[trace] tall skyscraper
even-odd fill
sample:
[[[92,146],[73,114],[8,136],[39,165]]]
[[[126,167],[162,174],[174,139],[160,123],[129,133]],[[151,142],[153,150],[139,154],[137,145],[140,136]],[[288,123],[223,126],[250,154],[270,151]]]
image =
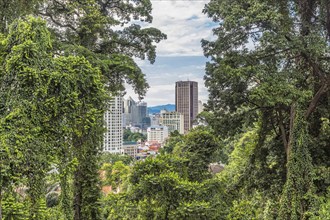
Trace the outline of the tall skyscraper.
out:
[[[124,123],[124,127],[127,126],[137,126],[143,129],[147,127],[150,123],[148,123],[147,114],[147,103],[145,102],[136,102],[130,97],[126,98],[128,99],[124,99],[124,107],[123,105],[124,111],[123,117]]]
[[[198,113],[198,83],[193,81],[178,81],[177,83],[176,81],[175,92],[175,97],[176,111],[182,113],[184,116],[184,129],[186,133],[190,128],[192,128],[193,121],[194,121]]]
[[[104,151],[106,151],[112,153],[118,154],[122,153],[123,137],[123,119],[122,121],[123,104],[122,97],[116,96],[109,104],[109,108],[105,113],[104,117],[106,126],[106,131],[104,135]]]
[[[130,97],[126,98],[128,99],[124,99],[124,107],[123,105],[124,111],[124,126],[134,125],[138,122],[136,121],[137,115],[137,103]]]
[[[138,125],[142,128],[146,127],[144,125],[144,121],[147,116],[147,103],[145,102],[138,102],[137,105],[137,120],[136,120]]]

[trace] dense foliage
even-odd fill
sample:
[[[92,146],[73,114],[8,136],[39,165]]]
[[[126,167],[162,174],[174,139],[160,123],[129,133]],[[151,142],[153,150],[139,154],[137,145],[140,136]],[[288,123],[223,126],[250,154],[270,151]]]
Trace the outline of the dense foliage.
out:
[[[210,129],[202,128],[197,128],[183,138],[175,153],[165,153],[155,158],[150,157],[143,161],[136,162],[132,168],[131,173],[126,183],[129,187],[117,194],[110,194],[105,198],[103,216],[108,219],[216,219],[221,218],[226,209],[225,199],[221,198],[225,195],[224,189],[216,178],[213,177],[208,170],[208,165],[211,161],[211,156],[219,146],[214,135]]]
[[[141,141],[145,141],[147,140],[147,136],[141,133],[135,132],[131,132],[131,130],[129,129],[124,129],[123,138],[124,141],[129,141],[134,142]]]
[[[324,133],[330,117],[329,112],[330,65],[329,61],[330,29],[330,6],[329,1],[298,0],[268,1],[255,0],[241,1],[213,0],[205,7],[204,12],[220,25],[214,29],[215,41],[202,41],[205,55],[212,60],[206,65],[205,83],[211,93],[207,109],[212,113],[206,114],[206,120],[225,141],[230,142],[252,130],[255,134],[251,147],[243,159],[244,172],[233,167],[236,178],[227,185],[240,193],[234,196],[231,219],[255,218],[272,219],[304,219],[320,215],[316,210],[320,209],[319,197],[324,198],[329,187],[329,174],[330,142],[328,131]],[[230,155],[227,173],[230,177],[231,164],[241,160]],[[236,213],[248,207],[251,213]],[[232,154],[236,153],[236,145]]]
[[[155,61],[155,43],[167,37],[155,28],[143,28],[135,22],[151,22],[151,2],[147,0],[126,1],[90,0],[79,1],[67,0],[0,1],[0,82],[0,219],[64,219],[87,220],[110,219],[246,219],[330,219],[330,107],[329,102],[330,72],[330,3],[326,0],[268,0],[211,0],[205,7],[204,12],[220,25],[214,29],[215,41],[201,41],[205,54],[210,60],[206,66],[205,81],[210,93],[207,110],[199,116],[209,125],[193,129],[186,134],[172,133],[158,156],[137,161],[126,155],[100,154],[104,129],[103,115],[112,96],[122,93],[125,80],[142,98],[148,86],[144,75],[134,61],[133,57]],[[143,136],[126,131],[124,135],[127,140],[143,139]],[[211,166],[218,166],[219,170],[215,173]]]
[[[1,83],[0,122],[1,156],[0,173],[0,219],[7,219],[17,214],[17,218],[42,219],[50,218],[63,219],[100,219],[100,197],[99,162],[104,129],[103,114],[111,97],[122,92],[125,81],[133,86],[136,92],[142,97],[148,87],[143,73],[134,61],[133,57],[155,61],[155,44],[167,36],[154,28],[142,28],[133,21],[152,22],[150,1],[98,1],[94,0],[80,1],[65,1],[41,0],[39,1],[0,1],[2,8],[0,15],[0,77]],[[49,173],[55,174],[50,180]],[[55,208],[47,209],[46,204],[50,206]],[[49,193],[47,184],[52,189]],[[117,28],[125,24],[125,28]],[[36,17],[26,17],[31,14]]]

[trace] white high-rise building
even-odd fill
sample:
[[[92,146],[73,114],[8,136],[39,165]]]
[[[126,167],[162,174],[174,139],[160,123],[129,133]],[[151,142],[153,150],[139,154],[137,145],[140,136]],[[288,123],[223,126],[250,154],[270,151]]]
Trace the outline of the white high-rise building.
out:
[[[111,152],[109,153],[121,154],[122,152],[123,138],[123,123],[122,119],[123,105],[122,97],[118,96],[116,96],[109,104],[109,108],[105,113],[104,117],[106,126],[106,131],[104,135],[104,151]]]
[[[152,126],[147,129],[147,141],[158,141],[159,143],[163,143],[168,136],[168,128],[165,126]]]
[[[182,113],[176,112],[170,112],[162,110],[161,112],[160,119],[160,124],[164,126],[168,127],[168,132],[170,133],[176,130],[181,134],[184,134],[184,116]]]

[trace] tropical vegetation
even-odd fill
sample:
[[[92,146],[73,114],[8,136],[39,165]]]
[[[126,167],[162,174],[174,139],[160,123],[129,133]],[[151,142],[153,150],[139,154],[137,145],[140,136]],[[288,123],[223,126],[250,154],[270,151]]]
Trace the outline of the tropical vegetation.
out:
[[[205,83],[209,91],[209,98],[205,111],[198,116],[207,125],[195,128],[184,135],[173,132],[158,156],[136,161],[128,156],[102,153],[104,126],[103,115],[111,98],[124,92],[124,82],[132,84],[136,92],[143,98],[148,87],[145,76],[132,58],[148,59],[152,64],[156,59],[155,45],[167,36],[153,27],[143,28],[139,24],[152,21],[150,0],[86,0],[82,1],[62,0],[0,1],[0,139],[0,219],[59,219],[89,220],[116,219],[282,219],[286,220],[305,219],[330,219],[330,4],[328,0],[211,0],[205,7],[203,12],[219,25],[214,30],[214,41],[201,40],[205,55],[210,61],[206,64]],[[222,172],[212,172],[211,167],[214,163],[222,167]],[[126,132],[127,139],[142,138]],[[110,187],[111,191],[100,191],[105,187]]]

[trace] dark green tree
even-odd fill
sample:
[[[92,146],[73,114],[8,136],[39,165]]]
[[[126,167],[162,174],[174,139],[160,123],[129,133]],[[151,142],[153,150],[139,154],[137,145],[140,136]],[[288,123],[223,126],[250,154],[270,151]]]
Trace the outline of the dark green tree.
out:
[[[81,219],[99,219],[98,212],[100,193],[98,171],[98,162],[103,132],[103,116],[108,98],[103,78],[98,68],[94,68],[85,58],[76,56],[52,56],[52,43],[45,22],[40,19],[30,18],[26,20],[19,20],[12,25],[8,35],[1,45],[1,89],[2,94],[1,111],[1,158],[4,160],[1,165],[1,173],[7,175],[1,175],[1,192],[10,186],[14,189],[19,184],[23,184],[27,187],[29,210],[29,219],[45,219],[44,211],[45,203],[43,197],[45,193],[45,185],[43,181],[51,163],[57,164],[61,173],[60,181],[62,189],[61,199],[63,211],[69,220],[72,215],[72,204],[76,209],[75,217]],[[70,192],[70,172],[75,177],[73,192]],[[69,202],[73,193],[75,199],[73,203]]]
[[[100,71],[92,66],[85,58],[69,56],[70,57],[60,57],[55,60],[56,70],[65,76],[70,76],[71,80],[67,89],[71,89],[71,103],[74,110],[71,116],[70,127],[71,131],[68,136],[71,140],[73,157],[77,159],[77,165],[74,171],[74,202],[73,202],[75,213],[74,212],[75,219],[99,219],[98,212],[98,202],[100,195],[98,171],[98,160],[101,149],[103,129],[103,122],[102,118],[105,111],[105,106],[107,97]]]
[[[49,22],[49,26],[56,39],[55,47],[57,51],[61,51],[68,55],[80,55],[85,57],[92,65],[100,70],[103,76],[103,82],[109,92],[114,95],[122,91],[125,81],[132,85],[136,92],[142,97],[145,93],[148,84],[146,83],[145,76],[133,60],[132,56],[143,59],[147,58],[153,63],[155,59],[155,46],[154,44],[167,37],[155,28],[144,28],[134,23],[134,21],[151,22],[151,5],[150,1],[136,1],[132,2],[122,1],[98,1],[94,0],[78,1],[58,1],[50,0],[38,8],[38,14],[42,16]],[[97,172],[96,166],[94,170],[88,169],[91,173],[83,172],[73,177],[81,179],[75,182],[90,180],[87,176]],[[76,193],[75,206],[75,219],[86,219],[79,214],[82,200],[78,198]],[[117,31],[113,30],[115,26],[127,24],[133,22],[129,26]],[[84,139],[75,141],[78,143],[88,141]],[[85,160],[87,164],[82,166],[89,167],[89,161]],[[89,133],[89,135],[101,135],[98,133]],[[98,136],[91,137],[91,139],[98,139]],[[94,145],[99,150],[99,146]]]
[[[141,140],[141,141],[145,141],[147,139],[146,135],[145,135],[141,133],[136,132],[132,132],[128,129],[124,129],[124,132],[123,137],[124,141],[133,141],[135,142]]]
[[[65,51],[68,53],[81,54],[87,58],[91,63],[99,68],[103,74],[106,80],[106,84],[111,92],[117,92],[123,89],[125,79],[129,83],[133,85],[137,94],[143,96],[148,85],[145,80],[145,76],[133,60],[132,57],[143,59],[147,58],[152,64],[155,60],[155,44],[167,37],[158,30],[154,28],[143,28],[135,22],[152,22],[151,9],[151,1],[139,1],[128,2],[123,0],[115,1],[98,1],[94,0],[76,1],[61,1],[49,0],[43,7],[39,7],[39,14],[47,19],[57,39],[57,45],[60,51]],[[114,27],[123,26],[128,26],[119,30],[114,30]]]
[[[208,180],[198,182],[189,180],[189,172],[187,164],[188,159],[171,155],[162,155],[155,158],[150,157],[143,161],[137,162],[133,168],[130,177],[128,189],[126,193],[117,195],[110,195],[106,198],[104,212],[106,218],[110,219],[191,219],[220,219],[226,206],[221,197],[223,190],[218,181]]]
[[[212,160],[215,153],[220,147],[220,145],[218,140],[211,129],[209,127],[205,127],[201,126],[194,129],[190,131],[183,137],[182,141],[177,143],[173,152],[173,153],[188,159],[187,167],[189,171],[188,174],[190,181],[202,181],[210,176],[210,172],[207,170],[211,162],[216,162]]]
[[[256,122],[260,126],[253,155],[251,155],[245,173],[241,178],[246,180],[243,185],[249,186],[250,190],[257,189],[269,192],[274,188],[277,194],[272,196],[274,200],[278,200],[285,181],[286,185],[282,193],[287,195],[288,200],[285,204],[299,203],[292,212],[299,219],[304,218],[306,212],[311,209],[311,198],[307,201],[298,198],[308,193],[314,184],[318,184],[319,193],[323,195],[328,185],[325,180],[313,179],[312,184],[310,177],[305,177],[305,170],[318,170],[324,166],[329,167],[329,139],[322,134],[322,118],[329,118],[329,96],[330,68],[329,64],[330,20],[329,2],[324,0],[318,1],[307,0],[261,1],[257,0],[243,1],[212,0],[203,10],[220,26],[212,30],[217,38],[214,42],[202,40],[205,55],[212,60],[207,63],[205,81],[210,93],[209,101],[207,107],[212,113],[206,116],[207,121],[222,138],[228,138],[244,132],[248,128],[254,127]],[[302,130],[294,130],[301,123],[306,124],[304,145],[298,144],[300,135],[294,135]],[[299,180],[302,187],[300,191],[291,185],[292,178]],[[286,192],[297,193],[297,197],[289,196]],[[302,155],[297,157],[295,151],[301,154],[300,149],[304,149]],[[270,157],[276,166],[269,166]],[[301,164],[308,161],[310,154],[312,163]],[[295,120],[297,111],[302,116]],[[294,216],[287,215],[283,218],[289,219]],[[328,142],[324,143],[325,138]]]
[[[130,172],[130,168],[129,166],[124,164],[123,161],[116,161],[115,163],[111,164],[103,164],[102,168],[101,169],[105,171],[105,177],[104,182],[103,180],[104,185],[110,185],[114,191],[121,192],[126,190],[128,184],[128,179]]]
[[[283,193],[281,199],[281,205],[280,209],[279,218],[284,219],[308,219],[309,215],[305,215],[312,205],[313,194],[315,193],[315,187],[313,183],[313,172],[312,159],[308,147],[310,139],[307,129],[306,123],[305,123],[301,113],[297,112],[294,120],[296,121],[293,130],[293,139],[292,148],[287,166],[288,166],[287,180],[283,190]]]
[[[47,98],[47,83],[50,73],[49,64],[52,56],[49,52],[51,49],[50,35],[44,22],[39,19],[28,18],[28,21],[16,21],[11,25],[7,36],[1,43],[1,62],[0,66],[1,78],[1,94],[2,98],[1,103],[1,149],[3,162],[0,170],[6,169],[8,173],[2,179],[1,190],[9,185],[13,185],[13,190],[19,183],[27,185],[27,198],[29,202],[29,219],[43,219],[44,217],[40,210],[44,189],[43,180],[49,167],[49,163],[52,159],[52,154],[51,143],[47,143],[49,139],[47,133],[43,131],[44,125],[47,121],[48,113],[44,106]]]
[[[94,0],[78,1],[35,1],[1,1],[2,10],[0,14],[0,21],[1,35],[9,32],[8,25],[15,19],[30,14],[39,15],[48,20],[48,26],[52,34],[53,44],[49,41],[49,36],[40,36],[40,46],[36,41],[28,42],[20,48],[28,52],[24,55],[30,63],[22,65],[17,65],[16,57],[10,60],[13,68],[22,68],[32,72],[31,77],[21,82],[15,78],[2,81],[8,87],[2,87],[5,96],[1,96],[1,114],[6,116],[9,104],[20,110],[15,112],[20,115],[22,104],[8,101],[10,96],[15,94],[27,96],[27,100],[39,101],[39,105],[33,106],[32,116],[40,111],[44,112],[46,117],[35,122],[37,126],[30,124],[30,118],[17,118],[13,110],[4,123],[9,124],[13,118],[18,123],[16,127],[23,125],[31,125],[31,127],[23,126],[24,131],[19,131],[30,145],[42,146],[47,145],[50,149],[42,147],[43,156],[33,153],[27,162],[31,165],[30,175],[36,176],[35,172],[41,172],[37,182],[29,182],[37,187],[41,187],[44,172],[51,161],[57,164],[60,174],[60,180],[62,192],[61,197],[63,211],[69,220],[73,214],[70,210],[73,204],[75,211],[75,219],[98,219],[97,210],[99,193],[97,175],[99,154],[103,129],[103,119],[102,115],[107,99],[103,92],[107,91],[113,95],[117,94],[123,90],[125,81],[133,86],[140,97],[144,95],[148,86],[143,73],[131,57],[148,58],[152,64],[155,60],[155,44],[167,37],[155,28],[143,28],[131,21],[151,22],[151,1],[136,1],[132,2],[122,1],[98,1]],[[1,148],[1,157],[6,159],[7,163],[1,164],[1,172],[14,171],[15,156],[7,150],[17,153],[12,145],[4,142],[7,147]],[[20,83],[31,84],[31,80],[40,74],[35,83],[41,86],[27,92],[19,89]],[[1,50],[1,63],[5,61],[8,52],[15,55],[19,50],[11,52],[7,47]],[[127,25],[121,30],[115,31],[114,27],[120,25]],[[15,36],[11,36],[7,42],[21,43],[15,41]],[[6,174],[1,176],[1,182],[11,176]],[[71,177],[75,183],[72,189],[70,182]],[[26,32],[31,31],[34,27],[27,27]],[[29,55],[39,55],[45,53],[41,58]],[[74,192],[74,202],[69,202]],[[55,60],[52,54],[51,50],[57,56]],[[35,162],[41,159],[45,161],[40,163]],[[24,135],[27,131],[32,135]],[[101,84],[106,90],[102,90]],[[38,147],[32,150],[38,151]],[[41,165],[42,167],[31,167]],[[128,22],[132,24],[127,26]]]
[[[10,1],[2,0],[0,2],[0,6],[2,10],[0,12],[0,33],[8,33],[9,29],[9,26],[14,20],[27,15],[37,12],[37,8],[36,6],[40,4],[44,0],[32,0],[28,1],[24,0],[14,0]]]
[[[131,164],[134,160],[131,156],[128,155],[114,154],[107,152],[103,152],[101,156],[101,157],[100,161],[101,165],[105,163],[108,163],[113,164],[118,161],[122,161],[125,165],[127,165]]]
[[[166,154],[167,153],[172,153],[176,145],[181,143],[183,142],[183,138],[184,136],[180,134],[179,133],[176,129],[175,131],[171,132],[169,137],[166,141],[163,148],[162,147],[161,152]]]

